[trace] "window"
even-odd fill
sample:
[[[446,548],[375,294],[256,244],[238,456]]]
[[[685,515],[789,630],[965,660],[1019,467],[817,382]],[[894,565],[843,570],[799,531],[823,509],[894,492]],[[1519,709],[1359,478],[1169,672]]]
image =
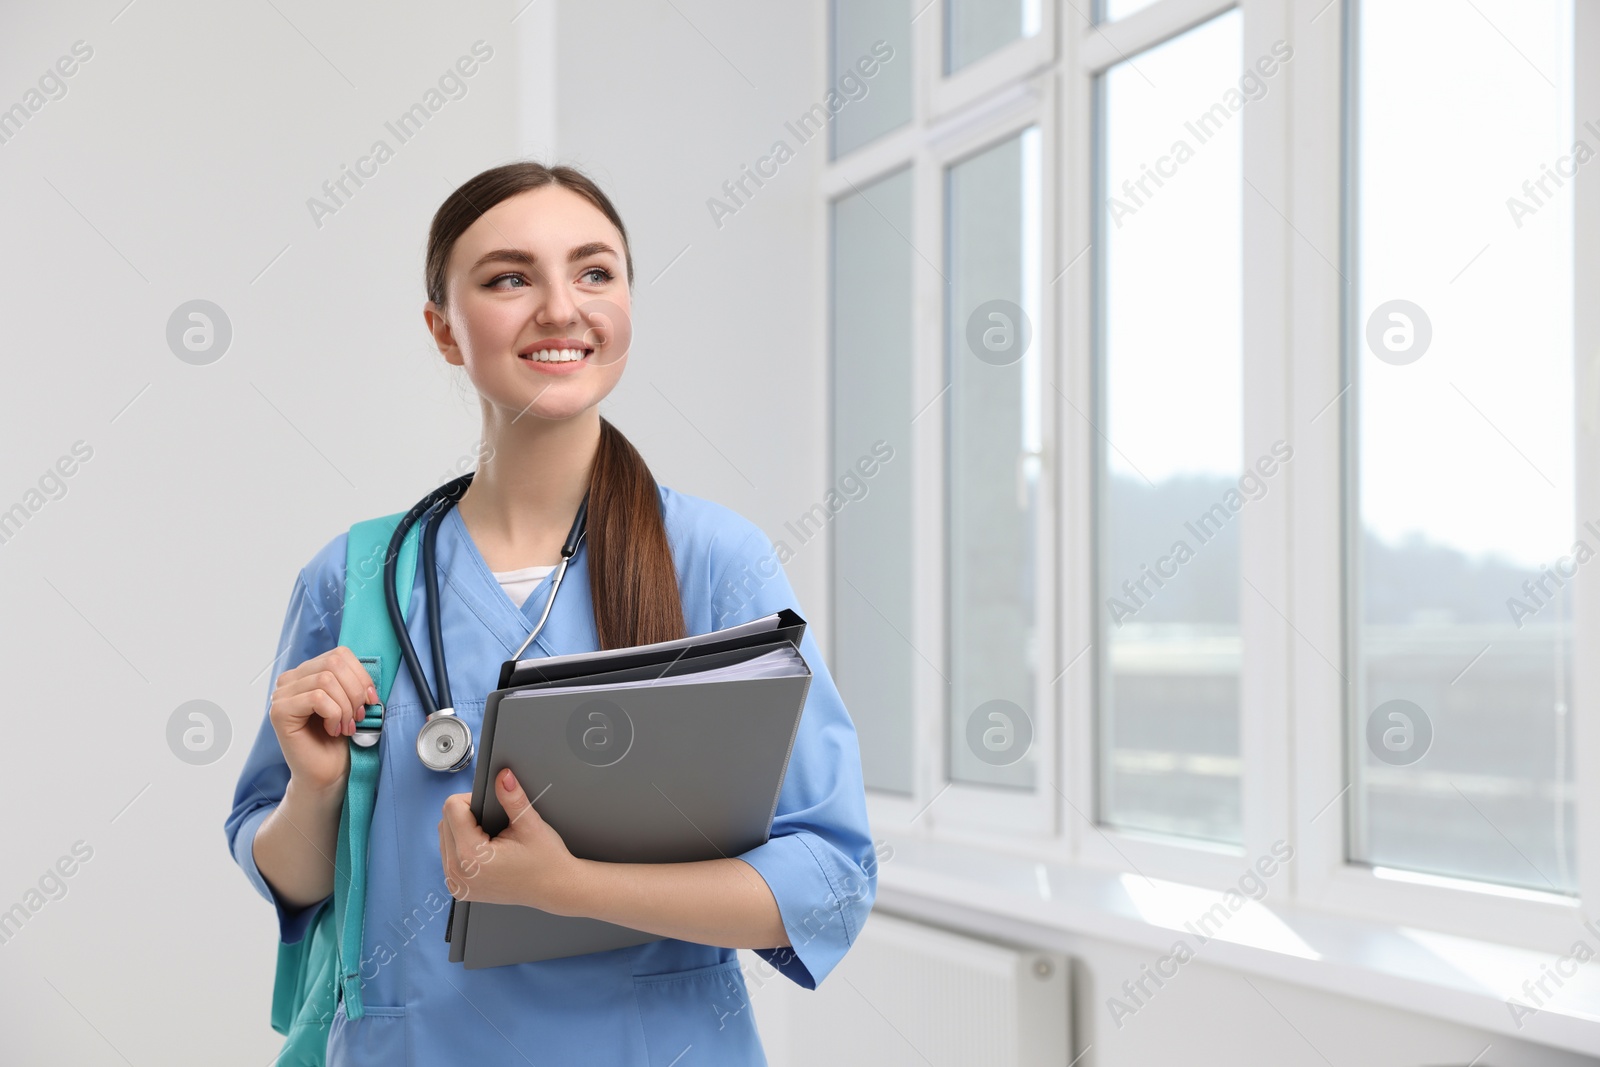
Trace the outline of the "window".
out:
[[[1600,901],[1600,730],[1582,728],[1600,709],[1599,588],[1600,408],[1600,305],[1582,298],[1600,283],[1600,131],[1600,11],[1572,0],[1343,0],[1300,6],[1260,0],[1104,0],[1097,6],[938,0],[909,12],[906,100],[897,120],[829,161],[821,180],[832,215],[834,468],[842,472],[881,437],[896,456],[835,524],[833,631],[840,683],[861,732],[875,825],[1060,857],[1083,866],[1219,887],[1282,840],[1296,848],[1296,876],[1274,891],[1281,901],[1557,952],[1575,906]]]
[[[1045,244],[1053,216],[1046,201],[1054,116],[1037,73],[1054,55],[1051,14],[1037,4],[938,3],[919,23],[905,7],[834,8],[833,63],[870,35],[887,35],[896,19],[911,41],[903,57],[909,131],[882,122],[877,133],[837,137],[840,151],[823,176],[829,200],[833,467],[844,472],[877,444],[894,449],[893,461],[879,464],[866,493],[833,521],[834,671],[861,737],[864,772],[876,805],[937,826],[980,825],[1001,817],[1018,833],[1053,833],[1054,750],[1059,738],[1050,686],[1053,563],[1044,367],[1050,316],[1042,306]],[[939,121],[979,100],[981,122]],[[946,55],[963,56],[960,76],[942,73]]]
[[[945,74],[951,74],[1019,39],[1040,33],[1041,5],[1045,0],[941,0],[948,20],[945,32],[946,50],[943,68]]]
[[[1240,839],[1239,678],[1239,512],[1267,488],[1255,471],[1241,483],[1241,118],[1220,100],[1239,78],[1241,15],[1234,10],[1111,68],[1101,79],[1098,257],[1102,404],[1098,497],[1100,817],[1108,825],[1237,843]]]
[[[829,84],[846,100],[830,124],[830,151],[833,158],[849,153],[906,124],[911,119],[912,62],[910,13],[904,0],[836,0],[832,5],[833,26]]]
[[[1573,578],[1600,536],[1576,521],[1573,300],[1573,0],[1483,1],[1481,12],[1441,0],[1405,4],[1361,3],[1351,19],[1353,114],[1348,176],[1352,197],[1349,259],[1356,288],[1347,335],[1356,402],[1349,405],[1350,750],[1354,755],[1349,851],[1363,863],[1564,893],[1576,891],[1572,732]]]
[[[832,389],[833,449],[845,501],[833,519],[833,598],[836,637],[830,662],[845,705],[854,710],[865,779],[870,788],[905,794],[912,791],[914,650],[905,637],[913,620],[908,546],[912,543],[910,411],[912,250],[902,236],[911,226],[911,174],[903,168],[832,203],[833,265]]]
[[[946,169],[948,320],[946,327],[948,382],[947,518],[950,675],[949,771],[952,780],[1033,787],[1038,750],[1032,743],[1038,711],[1037,548],[1040,440],[1040,362],[1037,336],[1040,260],[1040,133],[1031,127]]]
[[[1109,22],[1124,18],[1150,6],[1156,0],[1100,0],[1101,11],[1099,21]]]

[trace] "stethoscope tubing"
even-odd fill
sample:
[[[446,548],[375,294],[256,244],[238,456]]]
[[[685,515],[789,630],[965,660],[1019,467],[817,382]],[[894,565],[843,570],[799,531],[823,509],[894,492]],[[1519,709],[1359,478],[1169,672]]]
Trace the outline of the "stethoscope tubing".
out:
[[[440,708],[453,708],[438,611],[439,595],[437,573],[435,565],[435,547],[438,531],[449,503],[441,500],[423,516],[422,563],[425,575],[425,592],[428,603],[431,650],[438,689],[438,703]]]
[[[465,725],[451,726],[446,735],[455,730],[466,747],[463,753],[448,766],[435,766],[422,756],[430,726],[435,730],[445,729],[445,722],[435,723],[441,716],[455,716],[443,646],[439,591],[435,559],[438,530],[448,509],[462,498],[475,472],[470,472],[428,493],[403,515],[392,536],[385,560],[383,577],[388,615],[427,718],[418,739],[419,756],[430,769],[445,771],[461,770],[471,758],[473,747]],[[426,678],[407,629],[396,591],[399,552],[406,536],[419,519],[423,524],[421,535],[421,562],[424,573],[427,625],[438,690],[437,699]],[[543,629],[570,562],[585,537],[588,496],[586,492],[561,550],[562,557],[541,617],[531,633],[512,657],[514,662]],[[433,734],[440,746],[450,743]]]
[[[396,590],[400,549],[407,534],[418,519],[444,499],[453,503],[464,494],[475,472],[469,472],[432,491],[411,507],[396,526],[385,557],[384,574],[385,595],[390,621],[399,641],[402,657],[416,685],[424,710],[430,718],[441,710],[428,684],[406,627]],[[429,588],[428,597],[429,627],[436,638],[439,632],[437,598]],[[426,567],[425,582],[433,575],[433,567]],[[442,658],[436,654],[436,663],[442,663]]]
[[[522,653],[541,631],[551,610],[568,566],[578,547],[586,536],[586,517],[588,498],[587,492],[580,504],[566,541],[561,550],[562,559],[555,576],[550,593],[538,623],[512,657],[513,661],[519,659]]]

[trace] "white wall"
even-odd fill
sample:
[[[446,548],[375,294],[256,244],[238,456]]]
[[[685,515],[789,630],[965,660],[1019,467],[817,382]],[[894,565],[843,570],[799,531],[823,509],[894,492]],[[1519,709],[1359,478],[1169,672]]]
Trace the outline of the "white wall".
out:
[[[421,263],[430,216],[454,185],[519,151],[521,71],[516,26],[508,3],[327,5],[295,0],[245,6],[114,1],[96,4],[6,4],[0,15],[0,109],[12,105],[79,39],[93,54],[0,150],[0,193],[6,206],[0,308],[5,327],[6,386],[0,393],[0,510],[25,499],[43,473],[82,439],[93,454],[0,550],[6,701],[14,753],[0,778],[7,827],[0,857],[0,911],[12,907],[80,839],[93,854],[0,950],[0,1063],[267,1063],[282,1041],[267,1025],[276,937],[274,916],[230,860],[222,829],[239,769],[265,709],[271,660],[296,570],[351,521],[403,508],[476,441],[477,409],[461,400],[423,329]],[[231,348],[209,367],[181,363],[165,341],[168,315],[194,297],[220,304],[233,326]],[[179,762],[166,743],[168,717],[193,698],[220,705],[234,732],[223,758],[202,767]],[[480,38],[494,54],[406,145],[383,130]],[[315,226],[305,201],[385,135],[396,151],[338,212]]]

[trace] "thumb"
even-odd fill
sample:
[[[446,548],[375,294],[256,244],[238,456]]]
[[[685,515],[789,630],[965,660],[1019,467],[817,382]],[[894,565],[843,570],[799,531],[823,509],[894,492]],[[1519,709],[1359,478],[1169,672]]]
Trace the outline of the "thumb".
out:
[[[510,768],[506,768],[496,775],[495,782],[498,797],[511,825],[531,812],[537,817],[530,801]]]

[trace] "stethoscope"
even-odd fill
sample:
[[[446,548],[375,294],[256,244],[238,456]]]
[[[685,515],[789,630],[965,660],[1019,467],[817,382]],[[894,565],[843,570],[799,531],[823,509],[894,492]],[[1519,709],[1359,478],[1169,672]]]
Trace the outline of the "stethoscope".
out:
[[[453,707],[442,643],[437,574],[434,561],[436,536],[445,513],[463,496],[475,473],[470,472],[430,492],[403,516],[391,539],[385,561],[384,580],[389,618],[427,717],[417,736],[416,748],[423,765],[432,770],[450,774],[470,764],[475,751],[470,727],[457,715]],[[406,536],[420,518],[423,522],[421,550],[432,657],[439,686],[437,701],[427,681],[406,628],[396,589],[399,550]],[[586,492],[561,551],[561,559],[550,594],[539,621],[512,658],[515,662],[545,625],[566,570],[585,535],[588,496]]]

